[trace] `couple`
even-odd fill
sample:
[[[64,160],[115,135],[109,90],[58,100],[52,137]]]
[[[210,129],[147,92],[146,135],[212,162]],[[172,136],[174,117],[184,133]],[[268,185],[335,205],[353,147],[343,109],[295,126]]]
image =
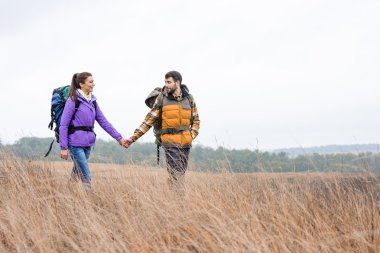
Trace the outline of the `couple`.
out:
[[[182,77],[180,73],[176,71],[170,71],[165,76],[165,85],[162,91],[162,95],[156,97],[151,110],[147,115],[143,123],[136,129],[131,137],[126,139],[111,125],[102,112],[92,92],[95,85],[94,80],[91,73],[85,72],[74,74],[71,83],[69,97],[64,108],[60,124],[59,133],[59,139],[61,151],[61,158],[67,161],[70,150],[70,156],[74,162],[74,166],[72,172],[72,177],[76,179],[80,178],[85,187],[91,188],[91,173],[89,169],[88,161],[91,150],[95,143],[95,134],[93,130],[95,119],[104,130],[124,147],[127,148],[140,138],[143,135],[155,124],[159,123],[161,126],[158,134],[159,138],[159,143],[164,148],[166,157],[167,168],[169,175],[169,182],[174,183],[182,180],[187,168],[188,157],[192,142],[198,134],[200,122],[196,105],[186,86],[182,84]]]

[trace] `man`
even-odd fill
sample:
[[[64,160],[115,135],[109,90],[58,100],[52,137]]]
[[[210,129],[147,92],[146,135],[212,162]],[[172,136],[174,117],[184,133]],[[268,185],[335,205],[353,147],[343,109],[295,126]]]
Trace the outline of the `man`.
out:
[[[163,89],[161,97],[158,95],[151,110],[146,116],[144,121],[139,128],[135,130],[133,135],[127,140],[128,146],[136,141],[150,129],[156,122],[161,120],[161,126],[158,135],[158,142],[164,148],[167,164],[167,168],[169,175],[169,182],[174,183],[182,181],[187,168],[189,154],[192,142],[197,136],[199,130],[200,122],[196,105],[186,86],[182,84],[182,77],[180,73],[176,71],[170,71],[165,76],[165,85]]]

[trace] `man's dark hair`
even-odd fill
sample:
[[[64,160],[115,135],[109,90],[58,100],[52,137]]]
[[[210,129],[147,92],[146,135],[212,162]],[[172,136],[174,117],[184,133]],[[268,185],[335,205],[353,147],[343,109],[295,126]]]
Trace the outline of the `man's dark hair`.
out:
[[[172,77],[174,81],[179,81],[180,85],[182,82],[182,78],[181,74],[177,71],[171,71],[167,73],[166,72],[165,79],[171,78],[169,77]]]

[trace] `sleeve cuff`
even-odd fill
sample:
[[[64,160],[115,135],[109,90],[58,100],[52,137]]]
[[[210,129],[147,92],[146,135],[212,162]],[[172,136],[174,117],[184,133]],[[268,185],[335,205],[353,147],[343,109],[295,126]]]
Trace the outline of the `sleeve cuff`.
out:
[[[113,138],[117,141],[119,141],[122,137],[122,136],[119,132],[118,135],[117,135]]]

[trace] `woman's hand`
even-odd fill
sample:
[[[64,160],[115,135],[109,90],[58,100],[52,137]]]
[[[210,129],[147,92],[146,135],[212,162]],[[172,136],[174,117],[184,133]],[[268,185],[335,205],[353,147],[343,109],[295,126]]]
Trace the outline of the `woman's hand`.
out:
[[[68,158],[68,150],[67,149],[65,150],[61,150],[61,157],[62,159],[67,160]]]
[[[126,139],[124,138],[122,138],[118,140],[119,144],[124,147],[126,148],[130,147],[129,146]]]

